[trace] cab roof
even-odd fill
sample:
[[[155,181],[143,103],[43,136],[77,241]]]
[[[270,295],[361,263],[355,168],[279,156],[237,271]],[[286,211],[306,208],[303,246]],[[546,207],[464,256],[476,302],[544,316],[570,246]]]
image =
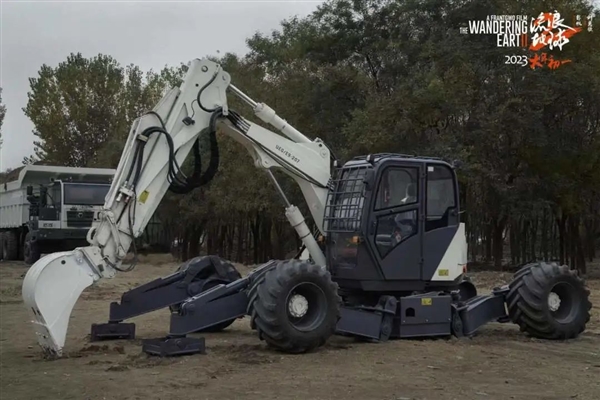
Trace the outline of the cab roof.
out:
[[[356,167],[367,164],[376,165],[381,162],[389,160],[396,161],[403,161],[417,164],[419,163],[438,164],[447,166],[453,169],[452,165],[440,158],[434,157],[428,157],[418,156],[396,153],[378,153],[359,156],[353,158],[344,164],[344,167]]]

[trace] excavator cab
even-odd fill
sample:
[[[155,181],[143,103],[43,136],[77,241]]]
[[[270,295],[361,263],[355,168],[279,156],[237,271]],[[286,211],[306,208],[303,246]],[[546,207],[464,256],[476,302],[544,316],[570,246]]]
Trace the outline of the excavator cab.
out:
[[[419,290],[432,281],[438,281],[439,286],[456,285],[462,276],[466,255],[466,243],[459,217],[459,202],[457,181],[453,166],[441,160],[430,158],[418,158],[397,154],[377,154],[352,159],[337,171],[337,176],[326,207],[325,224],[328,239],[327,252],[328,266],[337,282],[344,287],[375,291],[387,290],[400,292]]]

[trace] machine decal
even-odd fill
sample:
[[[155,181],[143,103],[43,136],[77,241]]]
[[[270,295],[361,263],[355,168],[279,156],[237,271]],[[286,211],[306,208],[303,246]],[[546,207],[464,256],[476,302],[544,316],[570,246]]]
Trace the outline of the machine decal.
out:
[[[276,149],[278,150],[289,158],[296,163],[299,163],[300,161],[300,160],[282,147],[278,145],[276,145]]]

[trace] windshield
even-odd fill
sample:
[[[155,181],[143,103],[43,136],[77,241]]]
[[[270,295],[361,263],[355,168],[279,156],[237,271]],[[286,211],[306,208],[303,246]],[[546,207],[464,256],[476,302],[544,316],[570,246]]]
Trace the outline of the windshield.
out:
[[[105,201],[105,198],[110,188],[110,185],[98,184],[78,184],[71,183],[67,184],[64,184],[64,205],[103,205]]]

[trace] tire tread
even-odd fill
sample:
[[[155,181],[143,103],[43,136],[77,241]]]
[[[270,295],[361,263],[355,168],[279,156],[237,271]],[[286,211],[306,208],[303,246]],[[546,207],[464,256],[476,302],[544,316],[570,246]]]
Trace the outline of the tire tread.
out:
[[[524,266],[514,274],[513,280],[509,285],[509,290],[506,296],[506,302],[509,316],[513,322],[519,326],[521,331],[537,338],[555,340],[562,340],[575,338],[584,331],[587,323],[590,319],[591,302],[589,300],[589,292],[582,278],[578,276],[577,272],[565,266],[561,266],[556,263],[536,262]],[[581,303],[579,307],[579,315],[574,321],[568,324],[562,324],[554,323],[548,316],[546,298],[546,292],[550,290],[549,285],[559,282],[569,280],[580,293]]]
[[[331,279],[330,272],[316,265],[297,260],[288,260],[280,261],[260,272],[253,279],[247,292],[249,300],[248,313],[251,317],[251,328],[257,330],[259,338],[275,349],[285,352],[294,354],[307,352],[322,346],[335,331],[335,324],[330,324],[324,334],[308,339],[299,335],[291,335],[285,328],[284,324],[278,316],[278,300],[290,280],[298,278],[299,276],[314,277],[325,283],[336,304],[336,323],[339,318],[339,307],[342,298],[338,295],[338,286]]]

